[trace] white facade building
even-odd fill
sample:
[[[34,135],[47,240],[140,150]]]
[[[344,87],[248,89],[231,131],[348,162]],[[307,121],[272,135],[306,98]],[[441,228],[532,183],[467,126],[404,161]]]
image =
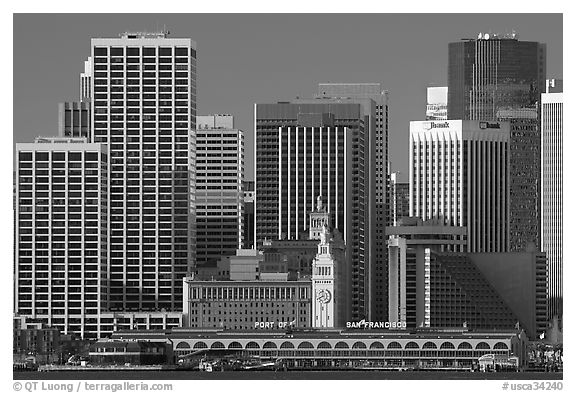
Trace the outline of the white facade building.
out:
[[[508,176],[508,143],[510,136],[509,122],[496,122],[457,120],[448,121],[414,121],[410,123],[410,216],[420,217],[425,220],[440,219],[447,225],[467,227],[467,250],[454,250],[473,252],[507,252],[508,242]]]
[[[107,300],[107,281],[108,271],[106,263],[107,251],[107,192],[105,186],[108,177],[106,145],[87,143],[85,138],[54,138],[38,138],[35,143],[20,143],[16,145],[16,164],[15,277],[14,315],[20,318],[29,319],[57,328],[64,334],[74,333],[83,338],[99,338],[100,315]]]
[[[541,187],[541,231],[542,251],[546,253],[548,261],[548,276],[549,318],[562,315],[563,280],[563,190],[563,92],[552,92],[556,81],[552,80],[547,83],[547,93],[542,94],[541,122],[541,166],[542,170]]]
[[[88,101],[92,99],[92,70],[93,66],[91,56],[84,63],[84,71],[80,75],[80,102]]]

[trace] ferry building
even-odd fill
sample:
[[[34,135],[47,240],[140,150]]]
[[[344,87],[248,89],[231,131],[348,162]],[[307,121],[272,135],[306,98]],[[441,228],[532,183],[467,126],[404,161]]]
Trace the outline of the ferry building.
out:
[[[176,363],[190,357],[200,357],[222,358],[233,353],[245,357],[274,359],[290,369],[317,368],[358,368],[367,367],[397,369],[443,369],[448,370],[469,369],[478,365],[479,358],[485,355],[492,355],[514,359],[517,368],[523,368],[528,362],[526,334],[519,331],[468,331],[464,329],[441,330],[403,331],[361,329],[357,330],[321,329],[300,329],[284,331],[263,328],[247,331],[231,331],[220,329],[201,329],[177,328],[170,331],[123,331],[114,333],[109,340],[100,340],[90,354],[94,362],[103,363],[109,358],[129,355],[109,350],[121,342],[139,342],[156,347],[161,343],[165,349],[167,363]]]

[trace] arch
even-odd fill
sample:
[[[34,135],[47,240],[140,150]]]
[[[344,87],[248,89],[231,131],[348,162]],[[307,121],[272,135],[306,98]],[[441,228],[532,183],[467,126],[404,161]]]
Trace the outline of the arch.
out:
[[[277,345],[273,342],[265,342],[262,348],[265,349],[277,349]]]
[[[260,349],[260,348],[259,344],[253,341],[247,343],[245,348],[248,349]]]
[[[490,350],[490,345],[485,342],[480,342],[476,345],[475,350]]]
[[[207,344],[201,341],[194,343],[193,349],[203,349],[208,348]]]
[[[335,347],[333,348],[340,349],[349,349],[349,345],[345,342],[339,341],[341,342],[336,343]]]
[[[435,343],[431,342],[427,342],[423,345],[422,349],[437,349],[437,345]]]
[[[184,341],[183,341],[179,343],[178,343],[176,347],[176,349],[190,349],[190,344]]]
[[[370,346],[369,348],[372,349],[384,349],[384,345],[380,342],[373,342]]]
[[[307,341],[303,341],[298,345],[298,349],[314,349],[314,347],[311,343]]]
[[[365,343],[361,342],[358,341],[353,344],[352,349],[365,349],[367,348]]]
[[[443,350],[454,350],[455,348],[454,344],[453,344],[450,342],[444,342],[443,344],[442,342],[440,349]]]
[[[494,345],[493,349],[498,350],[509,350],[509,348],[507,344],[503,342],[498,342]]]
[[[283,342],[280,347],[282,349],[294,349],[294,344],[291,342]]]
[[[405,346],[405,349],[420,349],[420,347],[416,342],[410,341],[412,342],[408,342]]]
[[[457,349],[460,350],[471,350],[473,349],[470,343],[466,342],[463,342],[459,344]]]
[[[394,342],[390,342],[387,346],[387,349],[402,349],[402,347],[400,343],[393,341]]]
[[[317,349],[332,349],[332,345],[327,342],[323,341],[318,344]]]
[[[212,343],[210,348],[213,349],[224,349],[225,347],[223,343],[218,341]]]
[[[230,343],[229,342],[228,349],[242,349],[242,345],[238,342],[234,341]]]

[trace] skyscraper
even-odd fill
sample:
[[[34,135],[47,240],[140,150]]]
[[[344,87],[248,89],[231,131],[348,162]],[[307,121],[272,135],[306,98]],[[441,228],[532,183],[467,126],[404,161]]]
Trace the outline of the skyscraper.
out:
[[[394,172],[390,174],[390,201],[389,205],[390,213],[390,226],[395,226],[402,217],[408,217],[410,214],[410,185],[404,175],[399,172]]]
[[[370,223],[371,232],[370,237],[372,257],[367,273],[369,279],[367,283],[369,295],[368,304],[368,314],[371,320],[387,320],[387,251],[385,229],[391,219],[388,214],[390,196],[388,192],[389,178],[388,169],[389,165],[388,146],[389,122],[389,96],[388,91],[384,90],[380,83],[319,83],[318,88],[318,93],[316,97],[324,100],[332,98],[344,102],[357,102],[363,104],[366,112],[372,106],[365,101],[367,98],[375,102],[375,111],[369,113],[371,121],[370,129],[374,134],[374,172],[371,203],[374,213]]]
[[[92,128],[94,142],[106,144],[109,153],[108,204],[108,264],[110,291],[108,307],[109,311],[125,311],[182,310],[183,279],[193,267],[195,259],[195,225],[194,176],[195,160],[194,137],[196,126],[196,43],[187,38],[168,38],[166,32],[154,33],[127,32],[116,38],[93,38],[91,43]]]
[[[250,249],[255,247],[254,239],[255,227],[255,217],[254,213],[255,195],[255,181],[245,181],[243,186],[244,200],[244,248]]]
[[[233,116],[228,115],[197,116],[196,149],[196,206],[197,240],[196,262],[198,267],[208,264],[214,266],[221,256],[234,255],[237,249],[243,248],[244,218],[244,196],[242,190],[244,175],[244,136],[241,130],[234,128]]]
[[[508,248],[508,224],[509,210],[508,187],[508,157],[510,133],[508,122],[498,122],[450,120],[446,121],[414,121],[410,123],[410,216],[420,217],[424,220],[441,219],[446,225],[467,227],[467,252],[505,252]],[[465,251],[463,248],[452,251]]]
[[[509,251],[522,251],[530,242],[539,246],[540,227],[540,126],[538,118],[538,103],[545,84],[545,64],[546,56],[545,45],[537,42],[519,41],[516,34],[505,35],[481,34],[475,39],[465,40],[449,44],[448,75],[448,119],[477,120],[493,121],[498,120],[508,120],[510,124],[510,146],[509,150],[510,170],[510,186]]]
[[[256,187],[256,241],[259,248],[265,239],[301,239],[308,231],[308,215],[318,195],[322,196],[334,227],[343,234],[347,250],[347,269],[351,282],[351,311],[353,319],[364,318],[367,312],[368,283],[371,246],[369,241],[372,206],[370,202],[370,191],[373,175],[373,135],[370,131],[370,114],[365,107],[357,103],[343,102],[334,103],[329,100],[313,99],[271,104],[255,104],[256,147],[255,151]]]
[[[106,146],[98,143],[87,143],[85,138],[38,138],[35,143],[20,143],[16,145],[16,162],[17,178],[16,187],[17,215],[15,233],[15,315],[31,319],[59,329],[64,335],[73,333],[83,338],[97,338],[102,308],[107,300],[107,195],[108,163]]]
[[[542,179],[541,183],[542,205],[541,233],[542,239],[542,248],[548,259],[548,282],[549,320],[556,316],[562,317],[563,280],[563,166],[563,97],[561,80],[548,80],[546,93],[542,94],[541,123],[541,141]]]
[[[426,120],[447,120],[447,109],[448,87],[427,87],[427,99],[426,116]]]
[[[66,102],[58,104],[58,135],[61,137],[84,137],[90,139],[91,135],[90,126],[91,128],[91,112],[90,103],[85,101],[79,102]]]
[[[85,102],[91,100],[93,91],[92,88],[92,75],[93,66],[91,56],[84,63],[84,71],[80,75],[80,101]]]

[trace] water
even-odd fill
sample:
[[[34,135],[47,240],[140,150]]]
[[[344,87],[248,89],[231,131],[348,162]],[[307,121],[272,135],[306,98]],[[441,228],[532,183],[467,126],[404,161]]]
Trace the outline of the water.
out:
[[[289,371],[285,372],[263,371],[233,371],[217,372],[181,371],[140,371],[136,370],[124,371],[61,371],[39,372],[13,372],[13,380],[150,380],[305,380],[425,380],[563,380],[563,373],[525,372],[504,372],[494,373],[430,371],[406,371],[402,372],[373,370],[369,371]]]

